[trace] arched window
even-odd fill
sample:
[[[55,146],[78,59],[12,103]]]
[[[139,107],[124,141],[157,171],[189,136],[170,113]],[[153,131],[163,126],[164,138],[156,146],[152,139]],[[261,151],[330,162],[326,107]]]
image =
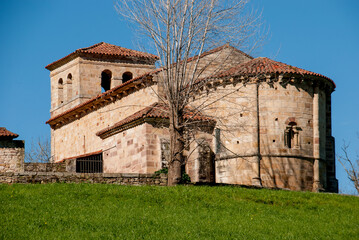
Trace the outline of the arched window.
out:
[[[104,70],[101,74],[101,85],[102,91],[100,92],[104,92],[110,90],[111,86],[111,81],[112,75],[111,71],[107,70]]]
[[[296,122],[289,122],[285,130],[285,137],[284,135],[285,145],[289,148],[299,148],[300,146],[299,135],[299,131],[302,129],[298,127]]]
[[[67,89],[66,91],[67,95],[66,100],[69,101],[72,99],[72,75],[70,72],[67,77],[66,87]]]
[[[58,101],[57,105],[61,105],[63,102],[63,80],[61,77],[58,81],[57,91],[59,92],[57,92],[58,96]]]
[[[133,74],[130,72],[125,72],[124,74],[123,72],[122,79],[122,83],[124,83],[132,79],[133,78]]]

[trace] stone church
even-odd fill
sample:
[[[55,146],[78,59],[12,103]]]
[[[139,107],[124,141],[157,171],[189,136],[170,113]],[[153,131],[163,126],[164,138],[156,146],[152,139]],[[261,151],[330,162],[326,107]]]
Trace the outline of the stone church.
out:
[[[203,66],[201,86],[183,115],[185,119],[198,122],[200,126],[193,134],[186,150],[187,161],[184,169],[193,182],[210,182],[245,185],[258,185],[296,190],[338,192],[338,184],[335,175],[335,157],[331,121],[331,94],[335,88],[334,82],[325,76],[263,57],[254,58],[229,45],[225,45],[206,52],[199,57],[194,57],[188,60],[189,64],[199,58],[199,65]],[[168,108],[161,100],[161,69],[156,69],[157,56],[102,42],[89,47],[79,49],[45,67],[50,71],[51,87],[51,116],[47,123],[51,128],[51,149],[54,162],[73,161],[75,172],[132,173],[152,173],[166,167],[169,154]],[[192,111],[210,101],[212,106],[199,111]]]

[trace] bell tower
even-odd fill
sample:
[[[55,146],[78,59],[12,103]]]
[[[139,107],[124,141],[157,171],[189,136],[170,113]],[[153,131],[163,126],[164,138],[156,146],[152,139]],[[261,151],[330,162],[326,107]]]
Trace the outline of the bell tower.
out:
[[[51,87],[51,108],[50,112],[52,117],[62,113],[112,88],[155,69],[155,63],[158,57],[148,53],[137,51],[102,42],[89,47],[79,49],[68,55],[44,67],[50,71]]]

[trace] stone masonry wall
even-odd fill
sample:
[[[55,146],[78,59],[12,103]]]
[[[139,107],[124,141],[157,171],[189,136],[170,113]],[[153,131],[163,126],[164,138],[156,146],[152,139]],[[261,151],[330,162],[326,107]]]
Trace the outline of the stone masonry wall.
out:
[[[66,172],[66,163],[64,162],[60,162],[62,163],[24,163],[24,171],[27,172]]]
[[[167,179],[166,175],[162,174],[158,176],[151,174],[114,174],[98,173],[90,174],[78,173],[44,172],[32,172],[12,173],[0,173],[0,183],[12,184],[15,183],[95,183],[108,184],[131,185],[159,185],[163,186],[167,185]]]
[[[312,191],[313,183],[313,159],[298,158],[290,157],[267,157],[262,157],[261,164],[261,178],[263,187],[289,189],[299,191]],[[216,176],[217,174],[216,183],[225,183],[245,185],[252,185],[253,165],[256,161],[256,157],[244,157],[242,158],[234,158],[216,161]]]
[[[143,123],[143,124],[118,133],[103,140],[104,172],[113,173],[153,173],[162,168],[161,157],[161,139],[165,138],[168,139],[168,129],[154,126],[148,123]]]
[[[313,87],[304,81],[300,83],[293,82],[283,85],[276,82],[271,86],[263,82],[259,87],[259,125],[260,143],[257,139],[256,113],[256,84],[243,85],[239,84],[234,85],[219,86],[200,97],[192,104],[199,105],[204,101],[210,102],[219,99],[214,107],[210,107],[202,111],[217,120],[217,126],[220,130],[220,137],[221,147],[217,153],[216,170],[216,182],[223,183],[252,185],[252,179],[256,177],[258,143],[260,147],[260,153],[262,157],[261,166],[261,174],[263,185],[270,187],[289,187],[294,190],[311,190],[313,182]],[[285,132],[290,122],[295,122],[299,133],[298,142],[295,146],[287,147],[285,139]],[[323,119],[319,126],[325,126],[325,117]],[[213,139],[212,149],[215,149],[215,139]],[[224,97],[229,92],[233,93]],[[326,151],[323,144],[322,150]]]
[[[159,122],[143,123],[140,125],[118,133],[103,140],[103,155],[104,173],[154,173],[167,165],[165,155],[168,154],[169,146],[165,147],[165,142],[169,143],[169,135],[168,128],[161,126],[163,122]],[[197,133],[196,137],[199,141],[194,141],[186,152],[189,153],[188,160],[186,166],[186,171],[191,178],[192,182],[214,182],[213,172],[214,168],[213,164],[214,156],[209,147],[212,139],[210,134],[202,133]]]
[[[22,172],[23,170],[24,157],[25,153],[24,148],[24,141],[20,140],[3,140],[5,141],[0,141],[0,171],[1,173],[6,172]]]
[[[335,172],[336,167],[335,164],[335,140],[333,136],[332,135],[332,122],[331,101],[331,94],[328,90],[326,93],[326,125],[327,123],[326,130],[326,155],[327,185],[327,190],[331,192],[338,192],[338,180],[336,179]]]
[[[57,129],[51,129],[51,148],[55,163],[62,160],[62,159],[102,150],[102,139],[96,135],[97,132],[107,127],[111,126],[119,121],[132,114],[157,101],[158,100],[156,94],[152,91],[156,91],[156,86],[142,89],[122,98],[122,99],[114,102],[84,116]]]

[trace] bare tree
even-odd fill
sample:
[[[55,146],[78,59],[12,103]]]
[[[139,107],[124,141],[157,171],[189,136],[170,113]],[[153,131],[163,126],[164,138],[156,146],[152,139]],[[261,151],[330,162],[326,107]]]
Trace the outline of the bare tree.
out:
[[[358,152],[356,155],[356,159],[353,159],[353,158],[349,156],[349,145],[344,142],[342,147],[342,151],[343,155],[338,155],[337,158],[338,160],[341,164],[346,172],[349,179],[354,185],[355,189],[356,189],[358,194],[359,194],[359,156]]]
[[[181,180],[181,166],[185,163],[184,150],[186,146],[186,127],[190,122],[193,126],[193,119],[184,119],[185,110],[197,92],[203,88],[203,83],[206,79],[222,70],[226,69],[225,62],[217,63],[215,58],[205,63],[201,62],[203,54],[210,49],[229,43],[233,46],[249,51],[258,46],[259,27],[261,23],[258,14],[251,12],[247,10],[248,0],[203,0],[199,1],[193,0],[120,0],[115,4],[118,13],[131,20],[141,31],[149,41],[159,57],[158,66],[163,69],[158,74],[158,81],[161,91],[158,91],[158,96],[169,106],[169,114],[170,152],[171,158],[168,164],[168,185],[176,185]],[[204,108],[210,106],[217,101],[207,100],[202,101],[202,105],[197,105],[195,112],[199,112]]]
[[[33,162],[46,163],[51,162],[51,144],[49,138],[39,138],[36,140],[32,139],[31,144],[29,150],[25,150],[25,162]]]

